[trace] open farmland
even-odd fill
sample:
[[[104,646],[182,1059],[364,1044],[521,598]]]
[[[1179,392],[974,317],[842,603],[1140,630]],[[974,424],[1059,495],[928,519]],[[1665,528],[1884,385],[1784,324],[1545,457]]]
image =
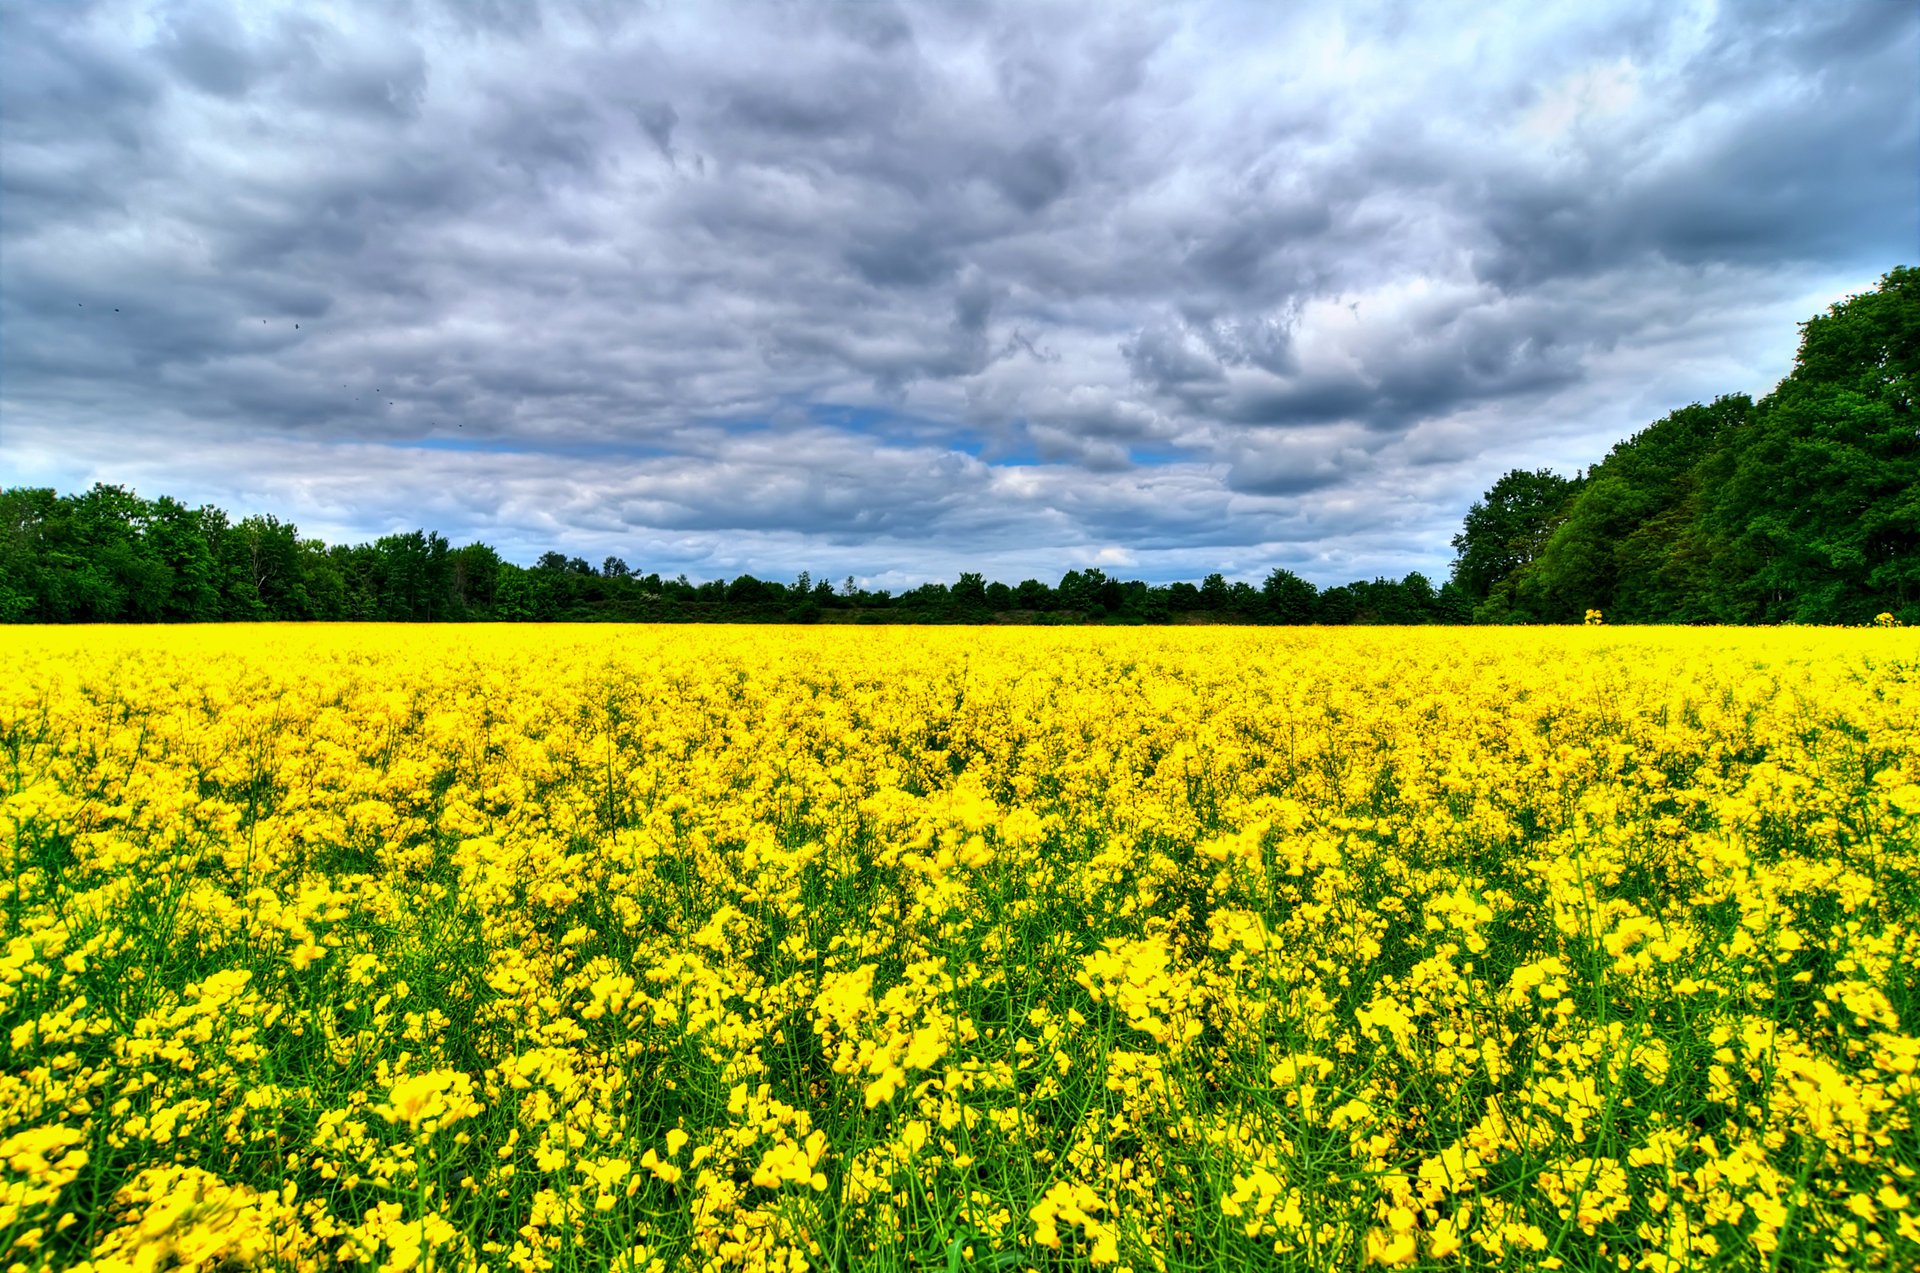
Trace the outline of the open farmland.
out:
[[[1898,631],[254,628],[9,630],[0,641],[0,852],[11,853],[0,986],[0,1264],[20,1268],[748,1269],[1271,1268],[1911,1268],[1920,1262],[1920,643]]]

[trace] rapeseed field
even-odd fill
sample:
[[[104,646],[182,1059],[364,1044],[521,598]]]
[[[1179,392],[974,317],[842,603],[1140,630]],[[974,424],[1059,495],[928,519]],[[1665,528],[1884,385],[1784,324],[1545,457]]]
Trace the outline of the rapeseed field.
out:
[[[1493,1268],[1786,1270],[1920,1268],[1920,643],[1904,631],[248,628],[14,629],[0,636],[0,854],[9,854],[0,976],[0,1269],[576,1270]]]

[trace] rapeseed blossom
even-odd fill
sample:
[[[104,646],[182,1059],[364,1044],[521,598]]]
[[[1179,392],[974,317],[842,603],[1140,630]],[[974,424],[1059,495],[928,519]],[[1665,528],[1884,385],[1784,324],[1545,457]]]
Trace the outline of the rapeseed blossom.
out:
[[[1243,1268],[1908,1269],[1920,1264],[1920,932],[1920,650],[1904,630],[1652,631],[1590,626],[1547,631],[406,629],[8,629],[0,639],[0,1040],[0,1270],[799,1270],[857,1268]]]

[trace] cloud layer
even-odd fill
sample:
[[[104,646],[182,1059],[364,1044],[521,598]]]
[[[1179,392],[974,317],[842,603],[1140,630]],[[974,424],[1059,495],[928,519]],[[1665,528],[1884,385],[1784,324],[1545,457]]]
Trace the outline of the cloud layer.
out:
[[[693,574],[824,572],[899,583],[978,568],[1008,580],[1098,562],[1150,579],[1290,567],[1318,581],[1446,568],[1446,542],[1471,499],[1505,468],[1579,465],[1665,410],[1727,390],[1765,391],[1788,366],[1797,320],[1911,258],[1918,242],[1920,13],[1890,3],[1535,4],[1488,26],[1478,5],[1143,5],[1085,2],[551,4],[5,4],[0,76],[0,457],[9,479],[72,487],[98,479],[291,516],[310,532],[351,539],[424,523],[528,559],[549,547]]]

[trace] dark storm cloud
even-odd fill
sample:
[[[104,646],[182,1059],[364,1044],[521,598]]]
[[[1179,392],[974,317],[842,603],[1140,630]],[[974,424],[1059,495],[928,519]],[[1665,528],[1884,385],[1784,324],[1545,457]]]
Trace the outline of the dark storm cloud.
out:
[[[1651,129],[1596,143],[1573,165],[1532,171],[1508,167],[1483,204],[1489,242],[1476,259],[1478,275],[1510,289],[1533,287],[1560,276],[1620,269],[1650,255],[1684,265],[1737,264],[1773,268],[1794,261],[1858,259],[1869,268],[1885,264],[1879,255],[1915,230],[1915,166],[1920,144],[1912,80],[1917,55],[1912,11],[1877,3],[1818,6],[1741,3],[1723,7],[1704,45],[1685,66],[1691,100],[1675,103],[1694,117],[1692,126],[1658,141]]]
[[[1488,27],[1474,6],[1093,3],[475,3],[341,7],[121,0],[72,5],[12,1],[0,16],[0,455],[13,478],[67,486],[98,479],[291,515],[312,531],[347,538],[425,522],[530,556],[551,546],[716,573],[804,568],[898,580],[980,567],[1011,577],[1094,563],[1165,576],[1288,565],[1319,580],[1445,566],[1445,543],[1467,502],[1506,467],[1588,463],[1655,414],[1724,390],[1764,391],[1785,368],[1796,320],[1909,256],[1920,230],[1914,171],[1919,16],[1883,3],[1538,4]]]
[[[1070,185],[1072,174],[1071,160],[1064,148],[1056,139],[1044,137],[1022,144],[1010,154],[997,158],[990,169],[994,183],[1006,198],[1027,214],[1036,213],[1062,196]]]
[[[243,96],[264,70],[247,48],[244,32],[232,14],[216,10],[174,14],[152,46],[162,62],[196,90],[230,98]]]
[[[1547,391],[1578,378],[1583,354],[1611,340],[1611,331],[1597,317],[1573,306],[1548,304],[1477,288],[1372,297],[1384,315],[1362,318],[1360,305],[1285,315],[1174,321],[1144,330],[1123,348],[1134,380],[1159,398],[1177,402],[1186,412],[1235,424],[1285,427],[1355,421],[1398,432],[1467,404]],[[1311,330],[1307,340],[1295,338],[1303,323]]]

